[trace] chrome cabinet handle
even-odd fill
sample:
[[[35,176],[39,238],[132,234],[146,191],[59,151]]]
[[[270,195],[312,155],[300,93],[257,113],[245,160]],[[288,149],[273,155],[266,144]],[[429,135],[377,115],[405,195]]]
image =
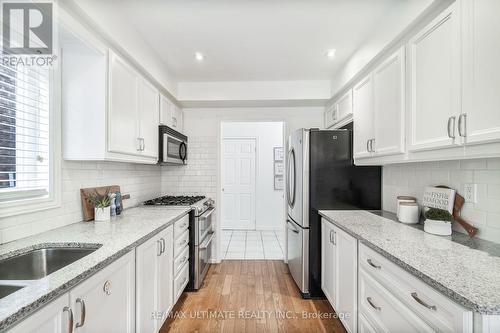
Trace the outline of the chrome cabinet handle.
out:
[[[111,283],[108,279],[104,284],[103,286],[103,290],[108,296],[111,295]]]
[[[373,139],[370,140],[371,142],[370,146],[371,152],[375,153],[375,149],[374,147],[375,141],[374,137]]]
[[[367,297],[366,299],[367,301],[375,310],[380,311],[381,309],[381,307],[377,306],[373,303],[373,301],[371,297]]]
[[[143,138],[141,138],[142,144],[142,151],[146,150],[145,149],[145,139]]]
[[[160,240],[157,240],[157,245],[158,247],[157,252],[157,256],[161,256],[162,252],[162,245]]]
[[[437,309],[437,307],[433,305],[429,305],[419,298],[417,293],[416,292],[412,292],[414,293],[411,293],[412,298],[418,303],[427,308],[431,310],[436,311]]]
[[[367,259],[368,264],[373,267],[377,269],[381,269],[381,266],[374,264],[372,260],[371,259]]]
[[[450,117],[449,117],[447,126],[448,134],[449,138],[454,139],[455,139],[455,127],[456,117],[454,116]],[[453,132],[450,130],[453,129]]]
[[[63,309],[63,312],[68,312],[69,317],[68,328],[68,333],[72,333],[73,331],[74,320],[73,313],[71,308],[67,306],[66,305]]]
[[[371,140],[367,140],[366,145],[366,150],[367,152],[371,152],[370,148],[370,144]]]
[[[461,113],[458,120],[458,126],[459,136],[464,137],[468,136],[467,135],[467,123],[466,125],[467,119],[467,114],[465,113]],[[463,132],[462,130],[463,127]]]
[[[138,146],[137,151],[142,151],[142,142],[140,137],[138,137],[137,140],[138,142]]]
[[[163,238],[161,238],[162,246],[162,253],[165,253],[166,247],[166,240]]]
[[[84,300],[80,298],[77,298],[76,301],[77,305],[79,303],[81,306],[81,311],[80,322],[76,324],[76,328],[84,326],[85,322],[86,314],[86,309]]]

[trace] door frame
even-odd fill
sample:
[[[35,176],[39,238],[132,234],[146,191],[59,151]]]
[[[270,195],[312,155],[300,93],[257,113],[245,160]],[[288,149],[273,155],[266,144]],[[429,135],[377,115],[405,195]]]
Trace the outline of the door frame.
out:
[[[239,122],[253,122],[257,123],[270,122],[278,122],[282,124],[282,138],[283,146],[286,150],[287,144],[287,139],[289,135],[289,127],[286,118],[275,117],[249,116],[248,114],[239,116],[235,115],[229,116],[217,116],[217,130],[218,128],[217,139],[218,144],[217,147],[217,189],[216,206],[221,206],[217,203],[222,203],[222,185],[221,178],[222,180],[221,164],[222,130],[222,123]],[[284,196],[286,195],[284,189],[283,194],[283,209],[282,226],[285,233],[284,247],[284,257],[283,262],[287,262],[286,256],[287,250],[286,228],[287,210],[287,202]],[[215,239],[216,252],[212,263],[220,263],[223,258],[221,252],[221,238],[220,236]],[[217,213],[216,216],[216,235],[222,235],[221,221],[222,222],[221,214]],[[286,177],[286,169],[283,177]],[[286,153],[285,155],[285,166],[286,164]]]
[[[253,225],[253,229],[237,228],[233,228],[233,230],[256,230],[256,198],[257,180],[258,170],[257,166],[259,162],[258,157],[258,147],[259,141],[257,137],[249,137],[245,136],[239,137],[231,137],[221,137],[220,142],[220,147],[221,151],[219,161],[222,162],[223,156],[222,148],[225,140],[253,140],[255,144],[254,157],[255,162],[254,169],[254,181],[253,192],[254,194],[252,206],[254,216]],[[224,201],[223,200],[223,181],[222,183],[224,173],[223,172],[222,163],[220,163],[220,198],[219,202],[220,210],[220,225],[222,231]]]

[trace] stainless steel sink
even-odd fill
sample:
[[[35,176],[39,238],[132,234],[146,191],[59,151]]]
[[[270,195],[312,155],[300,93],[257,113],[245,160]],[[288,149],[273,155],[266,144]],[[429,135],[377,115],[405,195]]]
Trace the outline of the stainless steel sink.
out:
[[[40,279],[86,256],[95,251],[98,247],[87,248],[65,247],[48,247],[34,250],[0,261],[0,280],[35,280]],[[8,291],[8,286],[0,286]]]
[[[23,288],[23,286],[18,286],[4,285],[0,285],[0,299],[7,296],[12,293],[16,292],[18,290]]]

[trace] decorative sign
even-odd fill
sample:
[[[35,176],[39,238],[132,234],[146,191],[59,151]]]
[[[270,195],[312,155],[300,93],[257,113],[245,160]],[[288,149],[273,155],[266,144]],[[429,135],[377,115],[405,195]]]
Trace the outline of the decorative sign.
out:
[[[424,192],[424,194],[422,202],[422,206],[433,208],[437,208],[441,209],[446,210],[452,214],[454,205],[455,195],[455,190],[445,188],[427,187]]]
[[[275,176],[274,179],[274,189],[277,190],[283,190],[284,188],[284,180],[283,176]]]
[[[274,147],[274,161],[283,161],[284,159],[284,148],[282,147]]]

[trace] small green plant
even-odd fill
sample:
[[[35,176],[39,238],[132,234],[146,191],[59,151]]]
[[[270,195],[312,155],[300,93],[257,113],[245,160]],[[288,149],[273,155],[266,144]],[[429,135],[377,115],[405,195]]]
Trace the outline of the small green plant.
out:
[[[427,219],[436,220],[440,221],[451,222],[453,218],[453,217],[448,211],[436,208],[431,208],[424,214],[426,218]]]
[[[94,206],[96,208],[103,208],[107,207],[111,205],[111,199],[109,196],[109,189],[107,189],[105,193],[106,194],[101,195],[96,190],[95,193],[88,196],[88,200],[90,204]]]

